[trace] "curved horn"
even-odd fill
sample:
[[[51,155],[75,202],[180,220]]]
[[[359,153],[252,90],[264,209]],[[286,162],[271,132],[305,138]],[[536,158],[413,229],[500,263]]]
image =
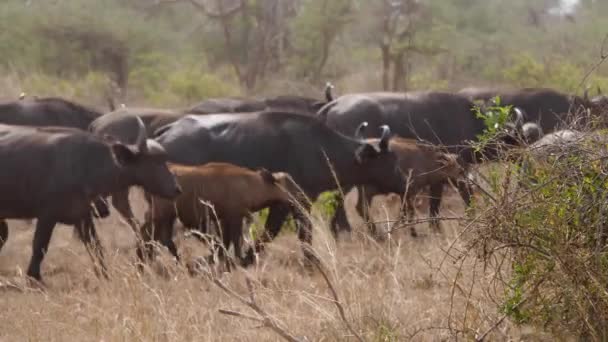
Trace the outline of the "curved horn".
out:
[[[388,144],[390,137],[391,133],[390,128],[388,125],[381,125],[380,128],[382,132],[379,144],[381,151],[387,151],[388,149]]]
[[[358,139],[364,139],[363,134],[363,133],[368,126],[368,122],[364,121],[358,126],[355,132],[355,137]]]
[[[334,98],[333,97],[332,91],[334,88],[334,87],[330,82],[326,82],[325,91],[325,95],[327,102],[329,102],[333,101]]]
[[[520,128],[524,123],[525,119],[525,116],[523,110],[518,107],[514,107],[513,110],[515,117],[514,123],[516,127],[516,128]]]
[[[138,133],[137,138],[135,142],[135,146],[139,152],[145,152],[147,149],[147,133],[146,128],[143,122],[139,116],[135,116],[138,124]]]

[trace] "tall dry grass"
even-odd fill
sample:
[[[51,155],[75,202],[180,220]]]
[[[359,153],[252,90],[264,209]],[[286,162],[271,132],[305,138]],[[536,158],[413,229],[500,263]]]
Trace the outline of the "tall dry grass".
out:
[[[206,275],[191,277],[183,266],[176,266],[166,252],[152,267],[140,275],[135,267],[134,236],[115,214],[97,223],[106,250],[111,279],[107,281],[96,278],[86,252],[68,227],[57,227],[42,269],[48,288],[44,291],[26,289],[23,274],[31,253],[32,228],[29,223],[11,221],[9,240],[0,254],[0,341],[190,341],[269,341],[282,340],[279,335],[255,321],[219,313],[220,309],[240,312],[255,317],[259,316],[213,283]],[[323,217],[314,217],[314,249],[319,254],[331,284],[335,288],[349,326],[366,341],[429,341],[476,338],[497,323],[502,316],[496,311],[494,302],[503,289],[483,287],[492,275],[472,260],[459,260],[454,257],[465,247],[462,239],[456,239],[466,228],[454,222],[445,222],[442,234],[432,233],[424,223],[418,227],[421,237],[410,238],[406,229],[394,231],[387,243],[377,243],[365,237],[362,220],[349,211],[349,218],[355,229],[351,237],[345,236],[335,244]],[[246,279],[251,279],[256,301],[266,314],[288,333],[303,341],[356,340],[339,313],[327,284],[318,270],[301,265],[301,252],[294,234],[283,234],[267,248],[255,267],[223,273],[216,267],[215,278],[237,293],[249,299]],[[505,320],[489,333],[488,340],[503,340],[530,337],[542,339],[542,335],[530,329],[516,327]],[[376,200],[372,212],[376,220],[394,217],[400,202],[389,196],[386,200]],[[184,258],[189,260],[207,253],[207,247],[178,235],[177,241]],[[459,198],[452,193],[444,201],[442,212],[445,216],[462,215],[464,209]],[[144,211],[144,202],[136,193],[134,203],[139,215]],[[347,207],[352,207],[353,197],[348,196]]]

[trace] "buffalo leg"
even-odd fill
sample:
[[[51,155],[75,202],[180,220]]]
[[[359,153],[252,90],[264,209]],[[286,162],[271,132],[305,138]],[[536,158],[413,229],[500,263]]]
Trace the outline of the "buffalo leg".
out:
[[[374,187],[368,186],[359,186],[358,189],[358,194],[356,206],[357,211],[367,225],[369,234],[376,239],[382,239],[383,237],[379,232],[376,223],[372,221],[370,213],[370,207],[373,197],[379,193]]]
[[[137,255],[141,263],[145,263],[151,261],[154,255],[153,251],[153,247],[151,244],[151,240],[153,239],[154,229],[154,224],[149,217],[141,227],[141,239],[137,245]]]
[[[430,220],[430,226],[437,231],[441,230],[440,229],[439,212],[442,198],[443,188],[443,183],[435,183],[430,186],[429,212]]]
[[[309,203],[305,203],[299,211],[294,211],[294,215],[296,219],[298,237],[300,241],[303,254],[306,262],[311,262],[320,263],[313,250],[312,249],[312,222],[308,218],[310,211],[311,207]]]
[[[456,181],[457,188],[460,195],[468,208],[471,204],[472,189],[469,181],[460,179]]]
[[[41,273],[40,270],[41,264],[47,251],[56,222],[52,220],[41,218],[39,218],[36,224],[32,247],[32,255],[28,269],[27,274],[29,277],[34,279],[41,283],[42,283]]]
[[[94,213],[96,217],[101,218],[105,218],[109,216],[110,212],[107,203],[105,199],[101,197],[97,197],[93,202],[93,208],[95,209]]]
[[[99,273],[97,267],[97,263],[98,261],[101,268],[101,275],[108,280],[107,268],[105,264],[103,247],[98,237],[94,223],[89,213],[87,218],[78,223],[76,226],[79,239],[83,242],[88,253],[95,268],[95,272],[99,277]]]
[[[352,231],[347,219],[344,204],[344,198],[340,195],[339,201],[334,214],[331,221],[331,230],[334,237],[336,240],[338,237],[338,231],[343,230],[350,232]]]
[[[406,221],[407,223],[410,227],[410,235],[413,237],[417,237],[417,232],[414,224],[415,212],[415,194],[410,194],[408,193],[405,197],[405,205],[406,205],[405,209]]]
[[[234,264],[231,259],[227,254],[231,244],[233,245],[235,258],[242,264],[244,263],[241,247],[242,247],[242,218],[229,218],[221,220],[221,225],[222,245],[218,251],[218,255],[226,264],[227,269],[230,269]]]
[[[128,189],[111,194],[112,201],[112,205],[127,222],[132,229],[135,234],[139,237],[139,223],[135,217],[132,211],[129,201],[129,189]]]
[[[163,245],[164,245],[175,258],[180,263],[180,258],[175,244],[173,238],[173,227],[175,219],[172,219],[162,223],[162,228],[157,227],[155,230],[155,239],[159,241]]]
[[[290,207],[282,204],[278,204],[270,207],[269,213],[265,225],[265,230],[260,238],[256,239],[255,244],[255,252],[260,253],[264,248],[264,244],[273,240],[278,234],[282,226],[286,220],[290,211]]]
[[[6,221],[4,220],[0,220],[0,251],[8,239],[9,232],[8,229],[8,225]]]

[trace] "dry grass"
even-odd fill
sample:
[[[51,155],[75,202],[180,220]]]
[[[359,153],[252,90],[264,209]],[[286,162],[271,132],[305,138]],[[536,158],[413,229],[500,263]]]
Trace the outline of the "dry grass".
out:
[[[20,290],[5,285],[0,288],[0,341],[90,341],[189,341],[267,341],[281,340],[277,334],[253,321],[220,314],[218,310],[227,309],[255,315],[251,310],[227,294],[206,278],[189,276],[184,267],[175,267],[166,255],[160,260],[165,272],[152,271],[140,276],[135,267],[134,239],[129,229],[113,215],[97,225],[106,250],[112,280],[106,281],[96,278],[86,252],[67,227],[57,227],[42,271],[48,286],[46,291]],[[421,236],[414,240],[405,229],[392,235],[389,242],[381,244],[368,240],[361,232],[362,220],[349,211],[349,218],[356,231],[351,238],[343,237],[336,246],[322,218],[317,220],[314,235],[314,247],[324,263],[351,325],[366,341],[380,341],[473,339],[495,324],[501,316],[491,298],[498,297],[502,289],[489,290],[483,286],[492,275],[472,260],[457,260],[451,257],[464,245],[457,240],[449,254],[444,253],[464,228],[455,223],[445,222],[442,234],[431,233],[425,223],[418,227]],[[247,298],[246,276],[252,278],[257,303],[274,319],[293,335],[302,340],[315,341],[356,340],[340,317],[327,285],[318,271],[305,268],[300,262],[301,253],[294,234],[283,234],[273,243],[256,267],[219,274],[219,280]],[[9,240],[0,254],[0,283],[24,284],[22,272],[30,258],[32,231],[29,223],[12,221]],[[489,340],[529,338],[542,341],[542,336],[504,321],[488,335]],[[177,242],[186,260],[205,253],[208,249],[194,241],[182,239],[180,234]],[[399,203],[393,198],[375,203],[374,216],[379,220],[386,215],[394,216]],[[441,211],[446,216],[462,215],[463,209],[460,199],[451,191]],[[142,199],[135,193],[135,206],[140,217],[144,209]],[[353,207],[353,196],[348,196],[347,207]]]

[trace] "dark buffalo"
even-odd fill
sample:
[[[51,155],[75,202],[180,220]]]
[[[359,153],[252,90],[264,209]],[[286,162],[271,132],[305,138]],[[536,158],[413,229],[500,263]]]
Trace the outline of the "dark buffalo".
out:
[[[606,95],[601,95],[601,94],[596,96],[591,99],[591,102],[593,106],[602,117],[608,116],[608,96]]]
[[[446,146],[449,152],[461,154],[472,162],[472,155],[465,152],[470,150],[468,142],[476,139],[478,134],[482,133],[485,128],[483,120],[477,118],[473,111],[474,105],[470,100],[463,96],[445,92],[412,92],[408,93],[368,93],[344,95],[329,103],[319,111],[319,117],[326,122],[328,126],[346,135],[352,135],[361,122],[368,122],[372,127],[385,123],[390,126],[393,133],[397,136],[422,140],[433,144]],[[379,137],[377,132],[371,131],[366,133],[367,138]]]
[[[345,134],[352,135],[356,130],[359,124],[366,121],[372,126],[384,123],[388,124],[397,136],[421,140],[431,144],[445,146],[447,151],[459,155],[462,161],[466,163],[475,162],[477,159],[470,145],[470,141],[475,141],[478,135],[484,132],[485,126],[483,120],[477,117],[474,111],[475,104],[465,96],[446,92],[412,92],[408,93],[373,93],[353,94],[342,96],[331,102],[321,109],[318,115],[329,126]],[[463,199],[470,197],[470,190],[465,182],[459,182],[459,191],[464,195]],[[337,213],[338,219],[331,221],[343,227],[347,226],[344,213]],[[373,131],[365,133],[367,138],[377,137],[377,133]],[[493,157],[495,151],[489,150],[484,153],[484,157]],[[438,202],[433,204],[439,206],[442,192],[438,192]]]
[[[139,136],[140,120],[143,121],[148,136],[152,136],[153,132],[159,128],[170,124],[185,115],[175,111],[158,109],[144,108],[121,108],[100,117],[90,124],[89,130],[94,134],[98,136],[109,136],[124,144],[133,144]],[[139,224],[132,211],[129,201],[129,189],[125,188],[120,191],[111,194],[112,204],[123,218],[127,220],[134,232],[138,232]],[[105,204],[99,199],[95,201],[95,205],[98,210],[104,210]]]
[[[327,82],[325,89],[325,100],[323,101],[317,99],[300,96],[289,95],[279,96],[272,98],[268,98],[263,101],[266,103],[266,110],[277,111],[285,111],[312,114],[316,113],[325,105],[333,100],[332,90],[334,86]]]
[[[249,99],[236,97],[232,98],[214,98],[206,100],[182,112],[189,114],[205,114],[228,113],[236,113],[255,112],[267,110],[268,111],[280,111],[295,112],[307,114],[314,114],[327,103],[333,100],[332,91],[333,85],[327,83],[325,89],[325,101],[307,97],[295,95],[284,95],[262,99]]]
[[[308,198],[315,199],[322,192],[337,188],[336,176],[343,188],[349,188],[355,185],[366,184],[374,185],[381,191],[391,191],[404,190],[404,183],[397,169],[396,158],[388,149],[389,136],[383,136],[377,145],[354,139],[341,135],[313,117],[283,112],[259,112],[243,114],[221,114],[202,116],[187,116],[166,127],[156,139],[167,151],[172,162],[189,165],[199,165],[211,162],[225,162],[253,169],[264,168],[272,172],[285,172],[290,174]],[[281,206],[273,206],[268,217],[265,239],[269,240],[275,237],[289,212],[288,208]],[[310,244],[312,237],[309,227],[299,227],[299,239]],[[309,209],[311,204],[303,200],[304,209]]]
[[[143,124],[140,120],[139,138],[131,145],[108,141],[78,129],[59,127],[44,127],[40,128],[19,126],[0,125],[0,160],[2,164],[0,171],[0,214],[2,231],[6,231],[6,219],[37,219],[36,229],[33,242],[33,254],[26,275],[41,281],[40,265],[46,252],[54,228],[57,223],[75,225],[82,240],[88,245],[92,244],[100,250],[91,215],[90,202],[98,197],[138,184],[152,193],[169,198],[179,195],[180,189],[166,165],[166,152],[156,141],[146,139]]]
[[[528,122],[535,122],[539,124],[545,132],[550,132],[564,126],[572,121],[575,117],[570,115],[578,114],[582,109],[593,108],[593,104],[582,97],[565,94],[552,89],[544,88],[526,88],[515,90],[504,90],[485,88],[466,88],[459,91],[459,93],[474,101],[479,101],[486,102],[499,95],[501,105],[510,105],[521,109],[524,114],[524,120]],[[579,119],[578,123],[585,123]]]
[[[398,193],[405,201],[406,217],[409,223],[413,218],[415,213],[413,201],[415,196],[424,189],[428,187],[430,200],[429,207],[430,226],[438,231],[441,227],[438,218],[440,201],[443,185],[450,183],[455,184],[466,176],[466,165],[460,161],[457,155],[445,152],[439,147],[421,143],[413,139],[396,137],[390,140],[389,148],[398,157],[399,167],[407,183],[406,193]],[[356,209],[361,217],[369,221],[368,209],[365,204],[370,203],[374,195],[381,193],[372,186],[359,187]],[[346,218],[335,217],[331,225],[332,231],[337,238],[338,224],[334,221],[344,222]],[[384,236],[378,232],[374,223],[368,223],[372,235],[381,238]],[[336,211],[337,216],[345,213],[341,200]],[[368,124],[364,122],[359,127],[356,136],[360,136]],[[466,203],[470,203],[470,196],[467,192],[461,194]],[[410,228],[412,236],[417,235],[413,224]],[[377,142],[378,139],[369,139],[370,143]]]
[[[262,100],[249,99],[243,98],[236,97],[232,98],[214,98],[205,100],[183,111],[184,113],[197,114],[231,113],[250,112],[260,111],[266,109],[266,103]]]
[[[101,113],[91,108],[60,98],[35,98],[31,99],[23,99],[16,101],[0,103],[0,123],[10,125],[41,126],[57,126],[78,128],[82,130],[86,130],[92,121],[101,116]]]

